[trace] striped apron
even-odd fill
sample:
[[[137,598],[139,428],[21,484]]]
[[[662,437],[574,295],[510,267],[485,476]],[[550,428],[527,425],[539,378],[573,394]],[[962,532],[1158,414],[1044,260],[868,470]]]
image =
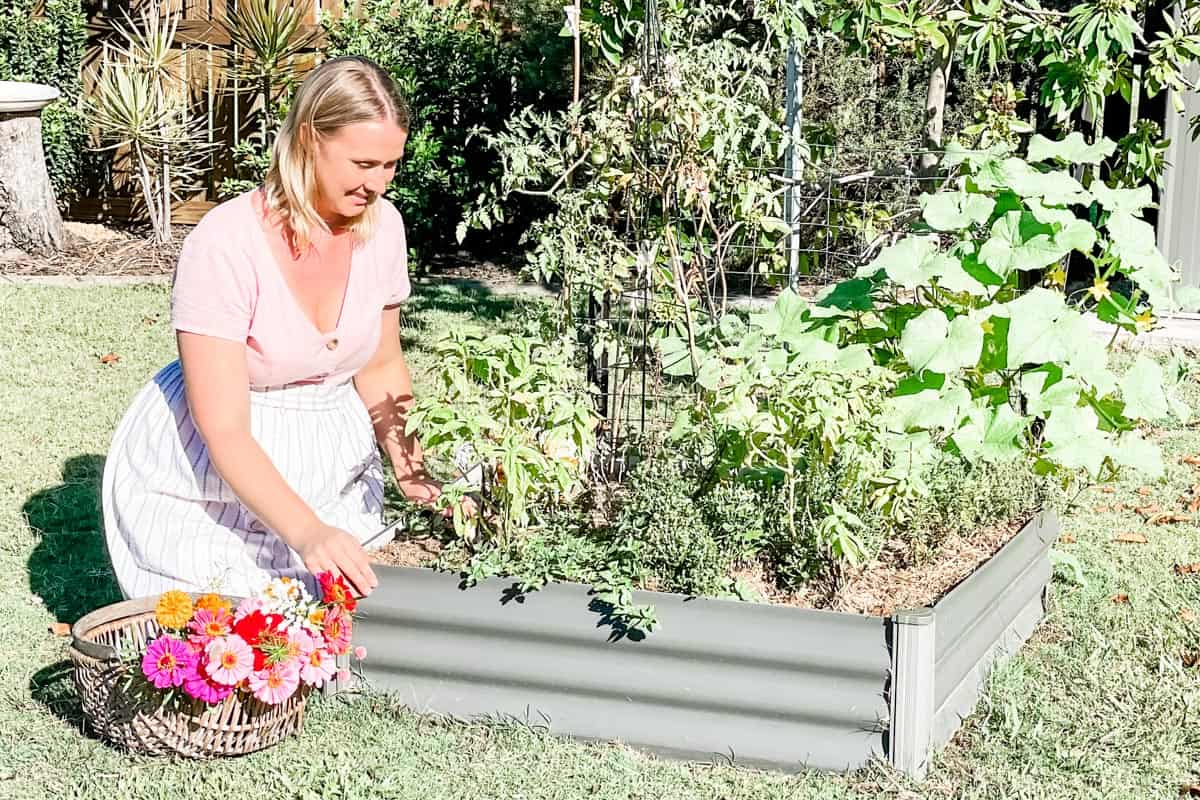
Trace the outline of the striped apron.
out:
[[[244,507],[210,463],[206,447],[192,421],[185,395],[182,369],[177,361],[164,368],[138,393],[115,433],[105,465],[102,494],[106,542],[121,592],[127,597],[143,597],[175,588],[191,591],[211,591],[246,596],[271,578],[287,576],[314,583],[297,554]],[[367,541],[381,527],[384,484],[382,467],[369,415],[351,381],[335,385],[301,384],[250,391],[251,432],[291,488],[312,508],[321,520]]]

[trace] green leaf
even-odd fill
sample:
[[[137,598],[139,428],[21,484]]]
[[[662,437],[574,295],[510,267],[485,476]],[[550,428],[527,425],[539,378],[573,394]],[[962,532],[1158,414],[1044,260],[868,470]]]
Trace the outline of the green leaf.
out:
[[[874,307],[872,293],[875,283],[865,278],[839,282],[815,301],[815,305],[826,308],[835,308],[845,311],[871,311]]]
[[[889,400],[888,421],[893,428],[903,432],[917,430],[952,430],[957,428],[964,413],[970,406],[971,402],[970,392],[963,386],[952,386],[940,391],[928,389],[915,394],[894,397]]]
[[[894,283],[908,289],[930,283],[935,273],[940,269],[944,269],[945,265],[939,262],[947,258],[938,251],[936,238],[928,236],[906,236],[894,244],[887,246],[870,262],[858,270],[856,278],[862,278],[874,275],[882,269]]]
[[[1038,198],[1029,198],[1025,200],[1025,204],[1036,219],[1045,224],[1057,225],[1060,229],[1078,220],[1074,212],[1069,209],[1059,206],[1049,206],[1045,204]]]
[[[1094,181],[1090,188],[1095,198],[1103,207],[1112,212],[1139,213],[1145,208],[1153,204],[1153,196],[1151,187],[1147,185],[1131,188],[1112,189],[1100,181]]]
[[[659,341],[663,374],[674,377],[691,377],[694,373],[691,358],[687,342],[680,337],[665,337]]]
[[[926,311],[907,323],[901,336],[900,349],[912,369],[919,372],[927,369],[943,373],[974,365],[978,362],[983,343],[983,330],[978,320],[966,315],[947,320],[945,313],[935,308]]]
[[[1143,220],[1137,218],[1127,211],[1118,211],[1113,213],[1104,224],[1123,261],[1136,265],[1156,251],[1155,234],[1153,227]]]
[[[1004,462],[1020,457],[1024,451],[1016,440],[1028,426],[1029,420],[1019,415],[1006,403],[995,407],[974,407],[969,413],[967,422],[953,435],[954,441],[965,458],[971,461]]]
[[[1178,395],[1192,379],[1189,359],[1177,349],[1173,348],[1164,370],[1164,389],[1171,412],[1180,422],[1185,424],[1191,419],[1191,406]]]
[[[1130,431],[1121,435],[1110,451],[1110,456],[1115,464],[1135,470],[1148,480],[1155,480],[1165,475],[1165,467],[1160,449],[1152,443],[1147,441],[1137,432]]]
[[[1075,584],[1082,588],[1086,588],[1088,586],[1083,565],[1075,555],[1052,548],[1049,552],[1049,558],[1054,574],[1066,582]]]
[[[956,192],[939,192],[920,196],[924,219],[934,229],[944,231],[958,231],[969,227],[974,224],[982,224],[989,219],[995,206],[995,201],[984,195],[966,192],[960,189]]]
[[[978,256],[972,252],[962,257],[960,264],[964,272],[984,286],[1001,286],[1005,283],[1005,279],[979,261]]]
[[[947,382],[944,374],[933,372],[925,372],[923,373],[912,373],[908,375],[899,382],[894,393],[895,397],[917,394],[927,390],[940,390]]]
[[[1073,379],[1063,379],[1052,381],[1053,376],[1048,371],[1033,371],[1021,376],[1021,390],[1026,399],[1026,410],[1030,415],[1044,417],[1059,409],[1072,409],[1079,405],[1081,387]]]
[[[1050,447],[1049,456],[1056,463],[1068,469],[1086,469],[1092,477],[1098,476],[1111,444],[1109,437],[1097,428],[1098,418],[1089,406],[1071,409],[1060,409],[1050,416],[1043,431],[1043,437]]]
[[[1059,316],[1056,324],[1057,334],[1062,346],[1062,363],[1067,374],[1075,376],[1103,396],[1116,388],[1116,379],[1108,367],[1108,348],[1095,337],[1086,319],[1077,309],[1069,308]]]
[[[1133,326],[1132,319],[1136,314],[1136,310],[1131,300],[1119,292],[1112,291],[1096,305],[1096,315],[1101,321],[1111,324],[1122,324],[1128,326]]]
[[[1063,226],[1062,230],[1055,234],[1053,239],[1055,247],[1065,251],[1076,250],[1085,254],[1090,253],[1095,245],[1097,235],[1093,226],[1087,221],[1075,219]]]
[[[1092,197],[1074,177],[1064,171],[1053,171],[1043,172],[1034,168],[1022,159],[1010,158],[1004,161],[1002,167],[1005,182],[1014,192],[1025,198],[1034,197],[1041,198],[1051,205],[1089,204]]]
[[[790,234],[792,229],[788,223],[781,219],[773,217],[764,217],[760,219],[760,227],[767,233],[785,236]]]
[[[979,364],[980,368],[985,374],[1007,369],[1008,365],[1008,333],[1011,321],[1008,317],[999,315],[987,316],[989,310],[985,309],[978,314],[991,324],[991,332],[985,331],[983,347]]]
[[[992,235],[980,248],[979,259],[1001,277],[1006,279],[1014,269],[1026,271],[1041,269],[1055,263],[1068,253],[1070,249],[1055,241],[1049,227],[1037,221],[1035,217],[1027,212],[1012,211],[994,221],[991,231]]]
[[[725,371],[725,363],[718,357],[710,355],[701,364],[696,379],[698,384],[703,388],[709,391],[715,391],[721,385],[721,378]]]
[[[1003,306],[1010,320],[1007,341],[1007,368],[1017,368],[1027,364],[1040,364],[1061,359],[1065,351],[1064,343],[1059,339],[1057,321],[1068,311],[1062,294],[1041,287],[1037,287]]]
[[[808,327],[805,316],[808,306],[805,300],[790,289],[785,289],[777,298],[774,304],[765,312],[750,315],[750,324],[760,327],[766,335],[785,339],[802,334]]]
[[[1112,155],[1116,148],[1116,143],[1108,139],[1102,138],[1094,144],[1088,145],[1081,133],[1075,130],[1060,141],[1054,141],[1036,133],[1029,142],[1027,158],[1032,162],[1045,161],[1055,159],[1071,164],[1099,164],[1103,159]]]
[[[1160,364],[1140,353],[1133,365],[1119,381],[1119,387],[1125,403],[1125,413],[1128,417],[1152,421],[1164,418],[1171,413],[1163,386],[1163,373]]]

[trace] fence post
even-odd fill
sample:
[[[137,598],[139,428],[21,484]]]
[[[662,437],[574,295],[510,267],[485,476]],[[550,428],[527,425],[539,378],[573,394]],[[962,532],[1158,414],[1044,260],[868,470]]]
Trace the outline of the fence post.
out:
[[[897,611],[893,616],[893,638],[889,741],[889,759],[894,768],[917,780],[924,779],[931,753],[934,700],[936,614],[931,607]]]
[[[799,279],[799,261],[800,235],[799,230],[801,202],[799,180],[802,173],[803,149],[804,143],[802,130],[803,75],[800,48],[792,37],[788,42],[786,60],[786,93],[785,124],[787,129],[788,143],[785,159],[785,177],[790,181],[785,196],[785,219],[790,229],[787,242],[789,287],[796,289]]]

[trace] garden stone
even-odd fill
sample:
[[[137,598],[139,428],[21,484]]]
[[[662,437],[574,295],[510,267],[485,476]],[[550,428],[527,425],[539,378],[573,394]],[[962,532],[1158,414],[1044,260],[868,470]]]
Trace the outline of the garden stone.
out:
[[[64,228],[43,155],[40,110],[60,96],[57,88],[40,84],[0,80],[0,250],[14,248],[36,255],[62,250],[64,239]]]

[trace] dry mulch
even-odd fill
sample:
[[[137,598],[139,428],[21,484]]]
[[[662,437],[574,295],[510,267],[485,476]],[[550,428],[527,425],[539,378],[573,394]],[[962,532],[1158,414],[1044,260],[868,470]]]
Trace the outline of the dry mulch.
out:
[[[901,546],[883,552],[877,562],[844,575],[840,583],[829,581],[813,584],[800,591],[788,592],[779,590],[765,566],[760,563],[741,567],[733,573],[770,604],[888,617],[897,610],[929,606],[935,603],[987,561],[1020,531],[1026,521],[1019,520],[978,530],[966,535],[951,534],[941,542],[935,554],[918,562]],[[394,566],[418,567],[434,565],[445,545],[438,537],[424,535],[398,539],[370,554],[374,563]]]
[[[761,564],[747,567],[735,574],[772,604],[887,617],[899,610],[931,606],[986,562],[1021,530],[1026,520],[988,527],[965,534],[951,534],[940,542],[935,554],[916,562],[910,552],[901,545],[885,550],[874,564],[844,573],[840,581],[816,582],[802,590],[791,592],[779,591]]]
[[[178,225],[173,231],[173,241],[157,246],[143,233],[94,224],[67,222],[67,242],[64,251],[48,256],[34,256],[15,251],[0,251],[0,275],[30,277],[65,277],[104,276],[153,277],[169,275],[173,272],[182,242],[190,228]]]

